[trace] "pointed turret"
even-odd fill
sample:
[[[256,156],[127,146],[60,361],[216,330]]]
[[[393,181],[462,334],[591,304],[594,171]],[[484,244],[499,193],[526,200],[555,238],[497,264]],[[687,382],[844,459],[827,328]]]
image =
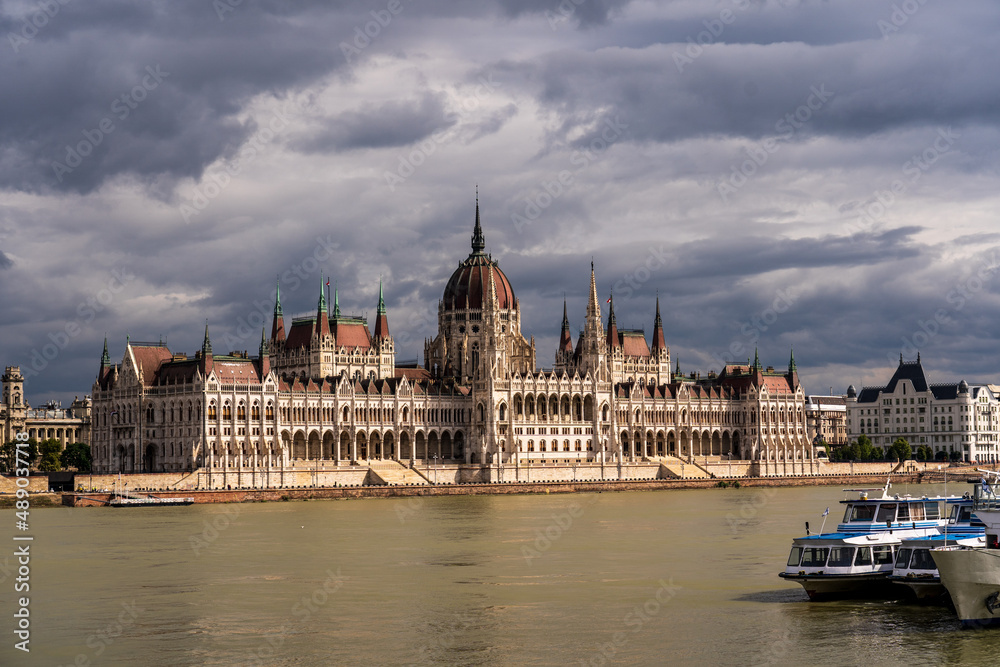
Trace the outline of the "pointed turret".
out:
[[[598,321],[602,318],[600,314],[601,310],[597,294],[595,273],[593,260],[591,264],[590,290],[586,315],[589,322],[592,317]]]
[[[797,371],[796,364],[794,358],[794,350],[795,349],[791,348],[790,355],[788,370],[789,373],[793,373]]]
[[[383,293],[383,286],[380,278],[379,291],[379,298],[377,310],[377,317],[375,325],[374,334],[374,339],[384,339],[389,337],[389,331]]]
[[[337,285],[335,283],[334,298],[334,304],[332,316],[335,320],[339,318],[341,314],[339,306],[339,290]]]
[[[105,336],[104,340],[103,355],[102,353],[101,365],[102,369],[109,367],[111,364],[108,348],[107,341],[107,337]]]
[[[259,357],[260,373],[261,381],[269,372],[270,368],[268,344],[265,334],[265,330],[262,326],[262,331],[259,349]]]
[[[567,305],[564,297],[564,309],[559,347],[559,352],[569,354],[573,354],[574,350],[567,313]]]
[[[613,293],[610,300],[609,317],[607,328],[607,342],[609,350],[616,348],[621,347],[618,334],[613,306]]]
[[[478,195],[478,189],[477,187],[476,200],[476,213],[474,231],[471,246],[474,254],[482,254],[485,248],[485,241],[482,229],[480,218]]]
[[[201,350],[201,354],[200,363],[202,375],[206,378],[211,371],[213,366],[213,356],[212,347],[210,341],[208,321],[206,321],[205,333]]]
[[[276,278],[276,288],[275,305],[273,315],[271,340],[276,342],[285,340],[285,333],[283,319],[283,314],[280,302],[280,282]]]
[[[317,319],[314,332],[318,337],[321,337],[330,335],[330,330],[325,293],[322,273],[320,279],[320,294],[318,302]]]
[[[652,342],[652,351],[665,351],[666,347],[660,312],[659,300],[657,296],[656,303],[656,312],[653,331]]]

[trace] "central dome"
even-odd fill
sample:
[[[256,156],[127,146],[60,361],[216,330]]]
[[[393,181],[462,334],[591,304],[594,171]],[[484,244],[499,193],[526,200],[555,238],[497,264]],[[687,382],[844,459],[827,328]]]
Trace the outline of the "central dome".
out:
[[[493,260],[483,252],[485,244],[480,221],[479,207],[477,199],[475,228],[472,238],[472,252],[468,258],[462,262],[449,279],[444,292],[443,301],[445,310],[482,309],[489,289],[491,271],[498,304],[499,309],[513,309],[515,304],[515,297],[508,279]]]

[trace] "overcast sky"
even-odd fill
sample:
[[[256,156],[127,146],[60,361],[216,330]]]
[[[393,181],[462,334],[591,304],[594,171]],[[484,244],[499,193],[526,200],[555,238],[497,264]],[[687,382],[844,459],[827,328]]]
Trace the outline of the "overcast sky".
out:
[[[592,257],[603,301],[614,290],[618,326],[651,330],[658,293],[668,342],[683,371],[708,371],[760,351],[763,363],[785,368],[792,347],[807,393],[886,382],[898,357],[915,358],[918,348],[931,381],[1000,382],[995,346],[1000,314],[1000,229],[997,225],[1000,99],[1000,5],[994,1],[854,0],[562,0],[303,2],[203,0],[149,2],[34,0],[0,4],[0,306],[0,360],[26,370],[31,404],[90,393],[106,333],[112,358],[120,362],[126,340],[166,340],[174,352],[194,353],[209,320],[215,352],[256,348],[279,274],[286,316],[314,313],[322,274],[338,285],[343,312],[374,314],[381,275],[399,360],[423,357],[423,338],[435,335],[437,305],[449,274],[469,254],[477,182],[487,247],[508,276],[522,307],[522,332],[535,336],[540,366],[552,365],[565,295],[574,328],[582,327]]]

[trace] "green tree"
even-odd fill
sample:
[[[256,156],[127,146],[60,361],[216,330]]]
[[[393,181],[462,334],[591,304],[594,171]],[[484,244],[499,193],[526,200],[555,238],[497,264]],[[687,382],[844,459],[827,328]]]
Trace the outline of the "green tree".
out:
[[[39,471],[50,472],[60,470],[60,455],[62,451],[62,446],[59,440],[51,438],[39,443],[39,449],[40,457],[38,467]]]
[[[962,461],[963,457],[962,452],[958,451],[953,451],[950,455],[950,460],[954,462]]]
[[[898,437],[894,442],[890,448],[888,453],[890,459],[906,460],[912,458],[912,448],[906,439],[902,437]]]
[[[14,474],[18,461],[16,453],[16,441],[11,441],[0,446],[0,472],[7,474]],[[26,463],[30,467],[35,461],[38,455],[38,443],[33,439],[27,441],[27,447],[21,449],[20,463]]]
[[[935,461],[946,461],[948,457],[948,453],[944,450],[940,450],[935,453],[934,458]]]
[[[89,472],[91,469],[92,459],[90,446],[84,443],[71,443],[65,448],[60,456],[60,462],[63,468],[74,468],[79,472]]]
[[[924,445],[920,445],[917,449],[915,455],[917,460],[923,462],[929,461],[933,460],[933,452],[928,446]]]

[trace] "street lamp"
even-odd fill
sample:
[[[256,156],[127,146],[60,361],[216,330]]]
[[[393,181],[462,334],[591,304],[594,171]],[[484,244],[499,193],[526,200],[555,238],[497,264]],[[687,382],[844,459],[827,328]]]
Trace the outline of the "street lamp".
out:
[[[434,472],[434,485],[436,485],[436,467],[437,455],[431,456],[433,461],[432,468]]]

